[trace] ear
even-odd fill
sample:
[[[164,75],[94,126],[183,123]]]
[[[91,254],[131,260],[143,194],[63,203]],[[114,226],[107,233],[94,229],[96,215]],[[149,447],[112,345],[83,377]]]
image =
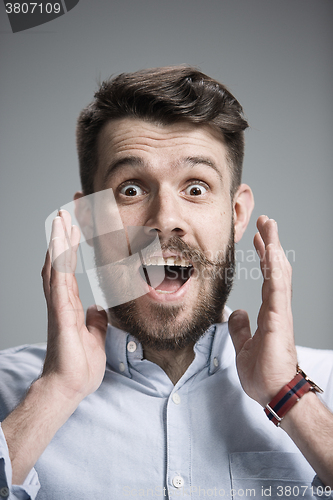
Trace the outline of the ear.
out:
[[[91,204],[89,196],[85,196],[82,192],[76,192],[74,196],[75,206],[75,215],[87,243],[91,246],[93,245],[92,241],[93,241],[94,232],[93,225],[93,217]]]
[[[233,202],[234,223],[235,227],[235,243],[238,243],[241,239],[245,231],[250,219],[254,206],[254,199],[252,191],[250,187],[245,184],[241,184],[234,195]]]

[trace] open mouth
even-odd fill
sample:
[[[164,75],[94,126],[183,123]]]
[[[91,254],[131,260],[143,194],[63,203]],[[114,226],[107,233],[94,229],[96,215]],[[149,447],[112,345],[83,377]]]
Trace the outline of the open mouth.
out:
[[[152,283],[156,283],[161,275],[161,266],[163,266],[165,276],[162,282],[153,288],[160,294],[172,294],[179,290],[190,278],[194,270],[193,265],[187,260],[176,257],[169,257],[165,259],[162,257],[151,257],[148,261],[141,266],[140,271],[141,276],[146,280],[149,286],[152,286]]]

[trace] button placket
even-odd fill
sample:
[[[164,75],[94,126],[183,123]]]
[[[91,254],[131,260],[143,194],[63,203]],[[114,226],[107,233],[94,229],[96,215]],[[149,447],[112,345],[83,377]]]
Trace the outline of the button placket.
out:
[[[189,470],[189,464],[191,460],[190,425],[189,412],[187,401],[187,388],[185,383],[181,388],[172,393],[169,398],[166,415],[167,434],[167,484],[170,489],[170,496],[174,490],[174,494],[182,488],[186,489],[190,483]]]

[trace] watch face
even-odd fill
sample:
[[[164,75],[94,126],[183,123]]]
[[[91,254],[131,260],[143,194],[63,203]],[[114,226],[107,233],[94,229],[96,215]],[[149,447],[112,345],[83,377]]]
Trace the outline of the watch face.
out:
[[[299,372],[312,387],[311,390],[319,393],[323,393],[324,391],[313,381],[308,377],[302,369],[298,366],[298,374]]]

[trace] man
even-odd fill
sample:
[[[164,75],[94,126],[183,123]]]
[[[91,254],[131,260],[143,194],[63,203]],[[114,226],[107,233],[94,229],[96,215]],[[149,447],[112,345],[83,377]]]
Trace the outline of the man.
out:
[[[64,210],[53,221],[51,242],[42,273],[49,318],[47,351],[39,347],[11,349],[2,355],[1,405],[3,434],[1,444],[0,495],[5,498],[71,499],[141,497],[264,496],[279,498],[330,496],[333,485],[333,416],[315,392],[318,388],[297,369],[297,361],[323,387],[326,404],[332,407],[332,353],[300,349],[297,354],[294,344],[291,308],[291,269],[280,245],[276,222],[263,215],[258,220],[254,244],[260,258],[264,281],[257,330],[252,338],[246,312],[238,310],[231,314],[225,306],[231,283],[234,243],[240,240],[247,226],[254,205],[251,189],[240,181],[243,156],[243,132],[247,126],[240,104],[222,85],[192,68],[172,67],[126,74],[104,83],[79,118],[77,138],[83,192],[75,195],[78,204],[86,196],[112,188],[123,226],[143,226],[147,234],[158,235],[163,255],[160,263],[153,256],[142,264],[148,274],[160,265],[165,267],[165,278],[154,287],[147,278],[147,294],[103,312],[90,307],[85,321],[74,273],[80,233]],[[82,231],[94,247],[97,269],[108,265],[112,236],[99,239],[101,221],[92,207],[77,212]],[[100,272],[100,283],[107,299],[110,290],[111,275]]]

